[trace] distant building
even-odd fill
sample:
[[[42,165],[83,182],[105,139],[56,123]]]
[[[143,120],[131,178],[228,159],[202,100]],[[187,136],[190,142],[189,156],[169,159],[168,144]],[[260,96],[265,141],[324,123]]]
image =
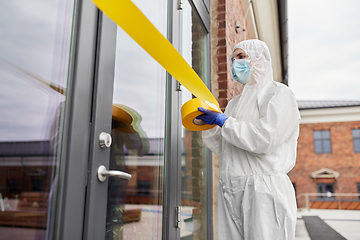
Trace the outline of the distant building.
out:
[[[333,193],[337,194],[360,193],[360,101],[298,101],[299,108],[301,116],[300,133],[298,141],[297,156],[296,166],[290,171],[289,176],[295,187],[298,200],[298,208],[306,207],[306,200],[305,193],[319,193],[318,196],[310,196],[310,208],[339,208],[339,203],[341,199],[341,209],[360,209],[359,197],[355,196],[334,196]]]

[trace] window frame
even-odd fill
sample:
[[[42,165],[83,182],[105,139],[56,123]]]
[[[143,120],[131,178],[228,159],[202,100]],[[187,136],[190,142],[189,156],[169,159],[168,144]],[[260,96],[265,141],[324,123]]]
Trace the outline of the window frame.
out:
[[[360,129],[352,129],[353,146],[354,150],[355,153],[360,153],[360,142],[359,143],[358,147],[357,145],[356,147],[355,140],[359,140],[360,141]],[[359,133],[359,137],[354,137],[354,131],[358,131]]]
[[[317,154],[331,154],[332,152],[331,132],[330,130],[331,129],[326,129],[322,130],[313,130],[313,136],[314,148],[314,152]],[[330,146],[330,151],[325,151],[324,143],[326,142],[329,142]],[[321,150],[317,149],[317,145],[316,142],[319,142],[320,140],[321,146]],[[315,133],[320,133],[321,135],[321,137],[319,138],[315,137]],[[329,137],[324,137],[324,133],[328,133],[327,132],[329,133]]]
[[[317,183],[317,192],[320,193],[328,193],[324,191],[320,192],[320,188],[321,189],[325,190],[326,188],[326,187],[330,186],[332,191],[330,191],[332,195],[333,194],[335,193],[335,184],[333,183]],[[326,196],[318,196],[318,199],[327,200],[332,200],[336,198],[333,196],[330,197]]]

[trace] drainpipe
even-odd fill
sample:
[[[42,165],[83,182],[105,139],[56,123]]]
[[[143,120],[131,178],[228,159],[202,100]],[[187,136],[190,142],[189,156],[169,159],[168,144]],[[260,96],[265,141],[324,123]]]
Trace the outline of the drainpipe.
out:
[[[282,82],[286,85],[288,85],[288,37],[287,24],[288,20],[287,13],[287,0],[277,0],[278,10],[279,25],[280,33],[280,41],[281,55],[282,75]]]

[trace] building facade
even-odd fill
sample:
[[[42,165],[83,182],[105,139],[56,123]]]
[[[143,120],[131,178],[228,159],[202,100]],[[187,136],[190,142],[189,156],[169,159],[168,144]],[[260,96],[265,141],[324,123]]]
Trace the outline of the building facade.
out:
[[[358,194],[360,189],[360,139],[360,102],[356,101],[298,101],[301,116],[300,133],[298,141],[297,158],[296,164],[292,171],[288,174],[295,186],[299,208],[309,207],[313,208],[352,209],[360,209],[359,198]]]
[[[133,40],[90,1],[75,0],[53,1],[34,0],[5,3],[0,10],[1,26],[0,45],[0,230],[2,239],[183,239],[216,239],[216,214],[217,158],[202,143],[201,132],[193,132],[182,127],[180,112],[181,104],[194,97]],[[275,80],[287,83],[286,0],[274,0],[188,0],[181,1],[165,0],[147,1],[133,0],[135,4],[165,38],[166,37],[211,90],[223,109],[232,98],[241,92],[241,86],[231,79],[227,57],[236,43],[245,39],[257,38],[266,41],[272,54]],[[133,25],[141,35],[143,25]],[[161,52],[161,46],[154,46]]]

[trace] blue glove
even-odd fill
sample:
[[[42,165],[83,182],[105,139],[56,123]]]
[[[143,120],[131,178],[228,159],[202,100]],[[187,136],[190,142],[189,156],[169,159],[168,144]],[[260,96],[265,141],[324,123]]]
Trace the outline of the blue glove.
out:
[[[199,111],[205,113],[195,118],[201,120],[206,124],[212,125],[216,124],[221,127],[222,127],[224,123],[228,118],[225,114],[209,110],[199,107],[198,109]]]

